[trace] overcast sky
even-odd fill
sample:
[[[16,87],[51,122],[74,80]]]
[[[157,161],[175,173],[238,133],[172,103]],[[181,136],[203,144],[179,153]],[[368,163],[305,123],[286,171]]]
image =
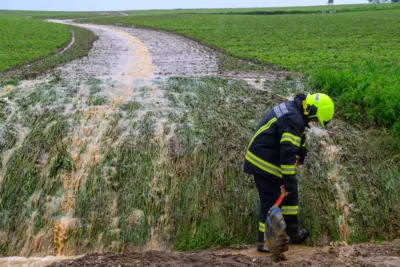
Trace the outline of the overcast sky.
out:
[[[116,10],[133,10],[156,9],[194,8],[224,8],[247,7],[269,7],[292,6],[300,6],[323,5],[327,4],[327,0],[255,0],[203,0],[199,1],[183,0],[0,0],[0,9],[36,10],[51,10],[74,11],[96,11],[105,10],[109,11]],[[367,3],[367,0],[334,0],[334,4],[348,4]]]

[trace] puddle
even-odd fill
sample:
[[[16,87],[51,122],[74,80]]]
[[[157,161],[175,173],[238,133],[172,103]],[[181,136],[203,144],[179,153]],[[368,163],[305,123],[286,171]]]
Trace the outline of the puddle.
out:
[[[79,258],[83,256],[74,256],[70,257],[64,256],[59,257],[53,256],[48,256],[46,257],[32,257],[28,258],[24,257],[12,257],[0,258],[0,267],[44,267],[50,264],[64,260],[74,260]]]

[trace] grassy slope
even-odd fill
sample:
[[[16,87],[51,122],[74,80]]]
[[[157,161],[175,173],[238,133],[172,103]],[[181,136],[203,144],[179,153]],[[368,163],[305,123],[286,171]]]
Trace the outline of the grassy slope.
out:
[[[92,100],[105,94],[101,91],[111,85],[103,82],[64,80],[39,84],[29,90],[18,87],[5,94],[9,101],[0,101],[4,111],[0,124],[9,130],[7,136],[0,132],[2,138],[13,140],[8,147],[1,146],[1,152],[13,152],[3,170],[3,180],[0,186],[0,235],[7,238],[0,243],[0,255],[33,255],[37,252],[50,251],[55,247],[52,243],[54,226],[67,217],[72,223],[67,227],[64,253],[83,253],[95,250],[121,250],[130,244],[142,245],[151,240],[161,243],[174,244],[175,248],[184,250],[255,241],[259,203],[252,177],[244,175],[242,170],[245,148],[259,120],[266,111],[283,99],[266,91],[256,90],[244,82],[210,78],[177,78],[157,83],[169,101],[167,108],[160,110],[156,103],[127,102],[118,104]],[[309,133],[310,154],[306,164],[299,174],[302,225],[311,230],[314,242],[319,242],[319,237],[325,235],[334,239],[355,242],[398,237],[399,233],[399,167],[385,135],[379,131],[367,132],[334,119],[330,127],[329,138]],[[101,134],[101,145],[95,155],[99,160],[94,160],[84,172],[82,177],[78,176],[82,162],[70,153],[77,148],[76,132],[91,127],[94,134]],[[163,131],[164,138],[174,129],[172,138],[161,142],[154,139],[159,118],[168,118]],[[267,81],[265,87],[275,91],[282,87],[293,92],[299,85],[290,81],[284,84]],[[151,94],[146,86],[137,86],[138,100]],[[25,140],[18,144],[18,131],[22,127],[29,129]],[[82,143],[79,153],[84,155],[94,147]],[[74,194],[68,194],[78,178],[82,179]],[[100,127],[95,110],[103,114],[100,119],[107,127]],[[341,148],[337,154],[330,154],[331,147]],[[8,109],[13,111],[13,116],[5,116]],[[81,136],[82,140],[90,140],[90,132],[87,137]]]
[[[217,48],[231,55],[264,63],[271,63],[284,69],[303,72],[311,75],[312,86],[319,90],[323,90],[333,96],[337,97],[342,115],[351,120],[367,122],[380,126],[386,126],[399,133],[400,123],[397,115],[400,111],[400,96],[398,92],[400,77],[399,67],[400,51],[398,44],[400,29],[398,4],[385,6],[394,10],[345,13],[267,16],[243,15],[172,15],[93,19],[88,21],[99,23],[118,23],[163,29],[168,30],[197,39],[206,44]]]

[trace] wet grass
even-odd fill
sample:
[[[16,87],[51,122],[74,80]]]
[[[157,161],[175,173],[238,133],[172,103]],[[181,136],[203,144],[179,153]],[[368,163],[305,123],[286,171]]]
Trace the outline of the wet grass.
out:
[[[65,129],[66,125],[62,117],[55,115],[53,111],[45,111],[42,115],[32,121],[33,126],[30,132],[26,137],[21,147],[14,151],[7,163],[7,168],[0,189],[0,205],[2,212],[2,220],[0,226],[0,231],[5,231],[16,238],[15,249],[20,249],[24,243],[26,238],[26,231],[31,217],[35,212],[40,211],[40,207],[46,202],[45,198],[50,192],[54,181],[59,185],[54,179],[47,178],[47,174],[43,175],[37,165],[41,156],[46,155],[57,154],[62,146],[61,141],[66,133]],[[39,202],[33,204],[28,201],[38,189],[42,194]],[[57,120],[56,124],[46,131],[48,124],[53,122]]]
[[[172,124],[177,124],[175,134],[172,140],[161,145],[154,137],[157,121],[162,114],[149,110],[138,121],[137,116],[143,108],[138,102],[128,102],[121,105],[119,113],[106,132],[104,140],[118,140],[121,131],[128,130],[129,132],[118,147],[104,147],[104,160],[92,168],[85,185],[78,191],[75,214],[82,222],[82,228],[73,234],[73,240],[89,251],[97,246],[99,235],[103,236],[103,243],[109,248],[122,249],[129,244],[142,245],[152,239],[159,243],[174,244],[177,249],[191,249],[207,247],[211,245],[223,245],[253,241],[256,214],[257,200],[251,177],[245,177],[241,170],[242,158],[237,151],[243,149],[257,123],[253,118],[254,113],[243,103],[248,103],[260,114],[270,105],[265,100],[269,94],[262,91],[255,92],[244,82],[233,82],[217,79],[170,79],[163,87],[174,110],[186,110],[182,113],[172,112],[162,115],[170,118],[164,134],[168,134]],[[118,120],[126,122],[127,128],[118,129]],[[228,129],[232,129],[230,135],[220,138]],[[240,138],[240,142],[233,138],[236,134]],[[232,113],[233,109],[241,112]]]
[[[106,97],[104,96],[94,95],[92,95],[87,99],[86,104],[92,106],[100,106],[106,104],[108,102]]]
[[[250,86],[244,82],[215,79],[171,79],[165,88],[168,99],[178,107],[186,111],[179,126],[175,131],[176,136],[173,140],[170,149],[170,157],[166,164],[167,173],[174,173],[172,200],[174,208],[172,213],[177,215],[175,222],[176,231],[175,244],[176,249],[190,249],[203,248],[212,245],[228,245],[234,243],[249,242],[255,239],[254,228],[257,215],[254,209],[257,199],[251,178],[244,175],[242,171],[243,156],[244,150],[252,132],[255,128],[254,116],[259,116],[272,105],[268,92],[251,90]]]
[[[133,101],[125,103],[120,106],[120,109],[129,113],[133,113],[135,111],[140,108],[140,103],[135,101]]]
[[[16,88],[5,95],[6,102],[4,109],[9,111],[4,121],[0,125],[2,129],[14,129],[10,138],[4,144],[1,151],[2,155],[7,151],[10,155],[3,171],[0,187],[0,231],[8,233],[8,240],[2,248],[0,254],[15,253],[15,251],[21,251],[26,241],[30,239],[41,230],[50,230],[52,222],[49,217],[57,214],[49,214],[45,216],[48,199],[59,194],[62,183],[57,174],[60,170],[71,171],[72,167],[66,149],[67,147],[63,140],[69,130],[69,124],[66,117],[61,115],[62,111],[59,106],[63,101],[62,94],[57,96],[56,88],[62,87],[57,83],[42,83],[31,89],[24,89]],[[21,134],[16,131],[26,132],[26,134]],[[20,142],[18,147],[16,141]]]
[[[66,216],[79,222],[73,227],[69,228],[66,241],[68,251],[83,253],[98,250],[124,251],[128,246],[144,246],[151,241],[180,250],[188,250],[254,242],[256,238],[259,203],[257,192],[252,177],[244,174],[242,169],[246,147],[259,121],[270,108],[282,101],[282,96],[300,91],[301,87],[297,80],[265,81],[264,90],[256,90],[246,82],[213,78],[172,78],[156,84],[168,101],[166,111],[152,110],[156,107],[133,99],[113,109],[114,114],[104,117],[109,122],[101,134],[100,159],[88,165],[74,194],[74,201],[67,215],[60,205],[60,200],[67,192],[68,183],[61,177],[72,177],[80,167],[70,154],[72,143],[64,139],[80,124],[85,112],[77,107],[66,117],[63,108],[56,107],[77,95],[65,93],[78,86],[87,86],[88,95],[102,94],[103,85],[98,79],[81,83],[61,81],[39,85],[33,90],[24,91],[17,89],[9,93],[8,98],[16,104],[16,125],[25,125],[29,130],[25,139],[9,158],[0,190],[0,231],[7,233],[8,239],[0,248],[1,255],[15,255],[21,251],[27,240],[33,253],[33,236],[40,232],[51,233],[55,222]],[[311,230],[313,243],[320,244],[322,235],[332,240],[342,240],[344,236],[348,242],[360,242],[372,239],[391,239],[400,236],[397,211],[400,201],[397,193],[400,187],[396,153],[391,147],[386,134],[378,130],[370,130],[335,120],[330,126],[328,138],[309,133],[309,156],[304,167],[299,172],[301,225]],[[340,146],[340,151],[332,161],[327,160],[327,146]],[[347,220],[350,231],[345,235],[342,223],[344,207],[350,208]],[[337,182],[332,182],[331,174],[339,165]],[[32,115],[32,109],[38,105],[45,107]],[[160,118],[168,120],[160,130]],[[80,148],[85,152],[91,144],[87,143]],[[343,190],[345,197],[342,202],[338,190]],[[51,243],[43,249],[52,249]],[[9,103],[2,104],[9,109]]]
[[[342,240],[340,221],[344,209],[348,209],[350,219],[347,223],[351,229],[346,241],[353,242],[366,242],[372,239],[382,238],[386,240],[397,238],[400,233],[398,229],[399,214],[395,212],[400,202],[397,192],[400,188],[400,168],[393,160],[398,152],[394,149],[385,131],[360,128],[355,127],[340,121],[335,121],[329,126],[330,144],[341,148],[339,158],[332,163],[326,160],[326,153],[326,138],[321,138],[311,135],[308,144],[310,153],[305,167],[300,174],[301,202],[301,217],[304,225],[312,231],[313,240],[318,243],[321,236],[328,236],[335,240]],[[339,166],[340,171],[333,177],[338,179],[338,184],[329,181],[330,171]],[[341,187],[346,199],[338,198],[338,185]]]

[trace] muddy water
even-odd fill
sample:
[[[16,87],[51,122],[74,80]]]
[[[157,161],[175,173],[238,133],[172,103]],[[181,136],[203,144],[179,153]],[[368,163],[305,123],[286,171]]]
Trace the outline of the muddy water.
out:
[[[329,247],[310,247],[302,245],[290,245],[289,250],[289,251],[285,253],[285,257],[286,256],[288,261],[292,261],[297,260],[304,257],[309,257],[314,253],[318,251],[327,252],[329,249]],[[250,247],[248,248],[235,250],[231,249],[223,250],[216,253],[222,255],[226,254],[239,255],[244,255],[250,257],[271,257],[271,253],[261,253],[256,251],[255,247]]]
[[[93,48],[88,56],[80,60],[76,60],[64,66],[58,68],[63,78],[95,77],[100,78],[128,79],[149,78],[153,77],[153,70],[152,59],[147,47],[136,37],[116,27],[112,28],[103,26],[83,24],[81,26],[94,32],[100,38],[94,44]],[[60,22],[60,21],[51,20],[54,22]],[[70,24],[70,22],[61,22]]]
[[[346,178],[341,172],[343,167],[340,162],[341,154],[341,147],[337,145],[331,140],[327,131],[319,128],[314,125],[311,126],[309,133],[317,136],[322,139],[319,143],[324,150],[323,154],[324,156],[324,160],[328,167],[327,179],[334,189],[336,194],[335,198],[336,200],[335,207],[338,212],[339,216],[337,219],[339,227],[338,231],[340,237],[340,241],[346,244],[346,243],[351,231],[349,224],[352,204],[349,201],[349,197],[350,187],[349,183]]]
[[[218,74],[218,60],[215,52],[207,48],[187,39],[173,34],[146,29],[130,28],[111,26],[84,24],[76,25],[93,31],[100,39],[94,43],[94,47],[89,56],[65,67],[60,68],[64,77],[85,77],[89,76],[102,77],[116,75],[138,78],[142,78],[174,76],[209,76]],[[69,21],[65,21],[50,20],[51,22],[75,24]]]
[[[178,253],[159,251],[152,251],[140,252],[134,251],[121,254],[108,253],[104,254],[94,254],[85,256],[77,260],[52,264],[53,267],[76,266],[153,266],[222,266],[234,266],[238,267],[251,266],[292,267],[300,267],[313,266],[318,267],[333,266],[337,267],[350,266],[369,266],[373,267],[388,266],[393,267],[400,266],[400,253],[398,241],[387,243],[381,245],[375,244],[368,244],[353,246],[336,247],[314,248],[308,248],[301,246],[292,246],[287,253],[288,260],[281,262],[274,262],[268,254],[264,254],[249,252],[246,250],[236,250],[216,251],[206,250],[194,252]]]
[[[48,256],[46,257],[33,257],[29,258],[21,257],[16,257],[0,258],[0,267],[43,267],[53,263],[65,260],[72,260],[80,258],[81,256],[68,257],[64,256],[56,257],[52,256]]]
[[[72,38],[71,39],[69,43],[59,54],[62,54],[70,48],[75,42],[75,35],[74,31],[71,31]]]
[[[154,141],[160,144],[162,154],[165,147],[164,139],[172,138],[174,126],[171,126],[171,130],[168,134],[164,134],[164,125],[168,120],[169,109],[167,101],[164,97],[164,93],[153,80],[158,76],[154,74],[154,55],[142,40],[122,28],[83,24],[79,25],[93,31],[99,38],[88,57],[74,61],[58,68],[63,78],[74,80],[74,79],[95,77],[104,81],[101,86],[101,93],[105,96],[108,102],[100,106],[88,106],[87,101],[91,90],[86,86],[79,86],[77,94],[73,102],[76,108],[71,107],[68,113],[72,114],[78,109],[83,115],[75,129],[64,141],[74,144],[67,149],[77,168],[71,174],[62,176],[64,188],[61,200],[61,216],[55,224],[58,230],[54,231],[55,239],[61,240],[55,244],[58,256],[68,252],[64,245],[66,232],[76,226],[77,219],[73,217],[73,210],[76,200],[76,193],[80,185],[85,183],[89,171],[93,165],[101,161],[103,156],[101,152],[105,142],[101,138],[108,129],[112,118],[119,113],[119,106],[130,101],[139,101],[142,108],[135,119],[139,120],[149,112],[156,110],[158,114],[155,120],[155,132]],[[156,241],[156,235],[152,234],[148,244],[149,249],[160,248]],[[115,222],[114,229],[118,233],[118,217],[114,214],[110,214]],[[129,130],[121,134],[120,138],[129,134]],[[117,196],[113,196],[113,204],[118,202]],[[186,64],[178,64],[182,69]],[[121,124],[125,123],[124,119],[121,119]],[[189,66],[191,66],[190,60],[187,60]]]
[[[74,62],[74,64],[68,64],[67,70],[63,67],[59,68],[66,77],[85,77],[90,76],[103,77],[107,75],[120,74],[126,75],[127,71],[123,68],[129,60],[133,60],[134,64],[130,66],[135,68],[145,66],[149,66],[147,62],[151,61],[153,68],[153,78],[174,77],[190,77],[213,76],[237,79],[245,78],[254,81],[261,79],[270,79],[283,78],[289,75],[289,72],[279,71],[266,71],[262,72],[250,71],[222,71],[219,66],[219,58],[222,54],[195,41],[175,34],[163,31],[130,27],[123,27],[104,25],[80,24],[73,23],[71,20],[48,20],[51,22],[68,24],[86,28],[93,31],[100,39],[94,43],[93,49],[88,57]],[[143,57],[130,57],[129,52],[142,51],[143,48],[150,53],[145,53],[145,58],[146,62],[143,66]],[[131,43],[132,39],[134,43],[140,44],[141,49],[135,50]]]

